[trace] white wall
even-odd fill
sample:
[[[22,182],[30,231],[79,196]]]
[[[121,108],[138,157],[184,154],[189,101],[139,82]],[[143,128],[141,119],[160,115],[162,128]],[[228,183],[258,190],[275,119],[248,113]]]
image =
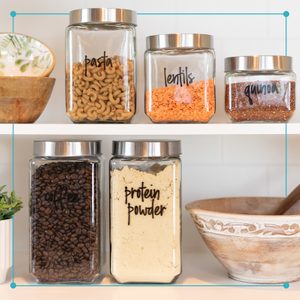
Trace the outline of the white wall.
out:
[[[284,136],[201,136],[197,137],[177,137],[183,140],[183,203],[202,198],[236,195],[284,195]],[[172,32],[199,32],[213,34],[215,38],[215,46],[217,58],[217,113],[212,122],[229,122],[224,112],[223,60],[225,56],[260,54],[283,54],[284,18],[280,16],[262,17],[227,17],[204,16],[181,17],[160,17],[147,16],[138,18],[137,40],[138,46],[138,114],[134,122],[148,122],[143,113],[143,52],[145,48],[145,35]],[[259,0],[243,1],[235,0],[185,1],[171,0],[167,1],[157,0],[148,1],[128,0],[109,1],[93,0],[84,1],[76,0],[71,1],[53,0],[49,1],[31,0],[24,1],[20,0],[11,1],[3,0],[0,4],[0,31],[11,31],[11,22],[10,11],[25,12],[67,12],[73,8],[88,7],[127,7],[141,12],[154,11],[163,11],[244,12],[290,11],[289,24],[289,54],[294,56],[294,68],[300,75],[300,50],[299,13],[296,9],[295,0]],[[56,54],[57,65],[52,75],[57,78],[55,88],[46,110],[37,123],[68,123],[69,121],[65,115],[64,100],[64,30],[68,23],[67,16],[47,16],[43,17],[31,16],[17,16],[15,24],[16,31],[34,36],[48,44]],[[16,249],[28,249],[28,162],[32,153],[32,142],[34,138],[44,138],[43,136],[33,137],[15,136],[15,189],[23,197],[25,208],[16,216]],[[288,189],[300,182],[300,159],[299,150],[300,142],[297,136],[289,137]],[[0,136],[0,184],[6,184],[11,188],[11,137]],[[200,249],[201,244],[194,227],[187,213],[183,209],[183,238],[185,251]],[[100,131],[98,137],[104,141],[104,155],[109,159],[111,140],[119,137],[102,138]],[[298,110],[291,122],[300,122],[300,110]]]

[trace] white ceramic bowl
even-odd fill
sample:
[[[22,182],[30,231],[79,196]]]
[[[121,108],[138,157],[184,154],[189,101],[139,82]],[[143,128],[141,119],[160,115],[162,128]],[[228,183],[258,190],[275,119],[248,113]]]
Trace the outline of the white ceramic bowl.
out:
[[[276,216],[272,215],[281,202],[283,198],[253,197],[240,197],[238,198],[225,198],[201,200],[187,204],[186,208],[190,213],[197,228],[209,249],[224,266],[228,270],[229,277],[241,281],[253,283],[278,283],[295,281],[300,279],[300,202],[289,211],[290,215]]]
[[[55,64],[55,58],[50,48],[40,41],[32,37],[26,35],[15,33],[0,33],[0,76],[33,76],[44,77],[49,76],[53,69]]]

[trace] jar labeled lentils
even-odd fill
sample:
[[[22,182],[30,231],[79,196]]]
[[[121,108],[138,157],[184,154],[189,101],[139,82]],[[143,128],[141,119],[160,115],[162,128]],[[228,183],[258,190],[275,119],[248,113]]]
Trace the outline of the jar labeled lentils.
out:
[[[70,24],[67,28],[66,33],[66,107],[67,113],[71,120],[76,123],[101,122],[130,122],[136,110],[136,74],[135,70],[136,54],[136,42],[135,38],[136,14],[134,11],[123,9],[97,8],[90,9],[79,9],[70,12]]]
[[[287,56],[280,56],[263,55],[259,56],[246,56],[230,57],[225,59],[225,81],[226,85],[225,98],[225,109],[233,121],[262,121],[285,122],[289,120],[295,110],[295,105],[296,99],[295,95],[296,85],[296,76],[292,69],[292,58]]]
[[[145,73],[146,77],[145,106],[146,113],[154,123],[182,122],[207,123],[215,113],[215,56],[213,48],[213,36],[202,34],[161,34],[147,37],[147,49],[145,53]]]
[[[169,283],[175,280],[181,272],[181,162],[179,156],[181,152],[179,141],[150,141],[139,140],[135,141],[113,141],[113,157],[110,162],[110,209],[111,273],[119,283],[138,282]]]
[[[100,156],[100,141],[34,141],[34,157],[30,163],[30,221],[31,255],[30,271],[39,282],[59,283],[76,282],[92,282],[100,275],[100,167],[101,163]]]

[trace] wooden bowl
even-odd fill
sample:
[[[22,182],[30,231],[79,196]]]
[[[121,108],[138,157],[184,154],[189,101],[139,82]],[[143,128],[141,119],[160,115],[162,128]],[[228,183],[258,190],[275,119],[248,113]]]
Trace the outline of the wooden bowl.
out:
[[[254,283],[279,283],[295,281],[300,279],[300,203],[298,204],[289,211],[289,215],[284,215],[278,216],[272,215],[283,199],[284,198],[258,197],[237,197],[235,198],[225,198],[200,200],[187,204],[186,208],[191,215],[199,232],[210,250],[228,271],[229,277],[240,281]]]
[[[6,77],[0,76],[0,123],[33,123],[38,119],[46,106],[52,92],[54,86],[55,80],[54,78],[42,77]]]

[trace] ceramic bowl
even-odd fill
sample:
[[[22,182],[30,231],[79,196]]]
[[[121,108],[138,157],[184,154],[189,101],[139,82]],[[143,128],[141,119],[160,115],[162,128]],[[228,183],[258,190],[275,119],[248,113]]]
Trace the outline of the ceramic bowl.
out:
[[[252,283],[279,283],[295,281],[300,279],[300,202],[288,212],[290,215],[276,216],[272,215],[281,202],[283,198],[253,197],[240,197],[238,198],[225,198],[201,200],[187,204],[186,208],[189,212],[199,232],[210,250],[228,271],[229,277],[240,281]]]
[[[52,92],[54,86],[55,80],[54,78],[44,77],[0,77],[0,123],[33,123],[38,119],[46,106]]]
[[[55,58],[51,50],[43,43],[36,39],[26,35],[14,33],[0,33],[0,76],[40,76],[42,77],[49,76],[53,69],[55,64]]]

